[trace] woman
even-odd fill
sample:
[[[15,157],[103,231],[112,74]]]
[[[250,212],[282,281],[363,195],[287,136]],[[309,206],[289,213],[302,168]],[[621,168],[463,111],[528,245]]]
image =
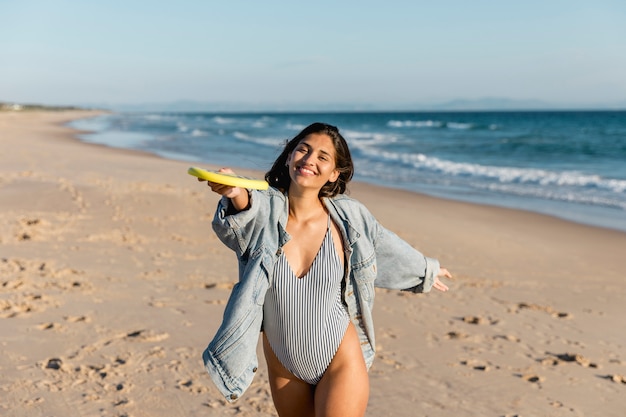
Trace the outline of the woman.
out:
[[[265,177],[271,187],[266,191],[247,190],[209,182],[211,189],[222,196],[213,223],[213,228],[220,239],[236,253],[239,263],[239,280],[229,299],[222,324],[203,355],[205,367],[220,390],[230,402],[236,400],[250,384],[257,367],[256,349],[259,330],[263,331],[263,344],[273,399],[279,416],[364,416],[369,394],[368,370],[375,355],[375,337],[372,316],[374,286],[427,293],[433,287],[444,292],[449,288],[438,279],[452,275],[435,260],[427,258],[380,224],[362,204],[343,194],[353,174],[353,165],[347,144],[335,126],[314,122],[290,141]]]

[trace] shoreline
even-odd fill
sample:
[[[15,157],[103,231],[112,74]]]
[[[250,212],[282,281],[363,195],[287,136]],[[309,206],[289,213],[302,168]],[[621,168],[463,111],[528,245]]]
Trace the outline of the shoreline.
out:
[[[5,152],[0,153],[0,274],[0,325],[3,331],[0,385],[5,400],[0,406],[2,416],[123,414],[136,416],[209,415],[274,416],[263,355],[259,349],[259,371],[250,389],[232,406],[220,397],[203,368],[200,354],[216,330],[237,275],[235,256],[214,237],[210,224],[218,198],[185,172],[190,163],[168,159],[154,154],[87,143],[76,137],[77,132],[64,124],[68,118],[84,116],[85,112],[0,114],[0,126]],[[370,373],[371,396],[366,416],[376,417],[510,415],[586,415],[621,416],[626,388],[626,335],[618,331],[625,315],[626,233],[580,224],[532,212],[447,200],[402,190],[352,182],[350,195],[365,204],[381,223],[428,256],[438,258],[454,275],[449,293],[414,294],[377,289],[374,312],[377,346],[376,359]]]

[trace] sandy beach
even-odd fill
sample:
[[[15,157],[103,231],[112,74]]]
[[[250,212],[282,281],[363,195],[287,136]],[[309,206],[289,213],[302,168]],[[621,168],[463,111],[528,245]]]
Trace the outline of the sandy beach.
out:
[[[80,142],[64,123],[94,113],[73,111],[65,112],[0,112],[0,346],[0,416],[275,416],[260,348],[260,370],[249,391],[234,405],[223,400],[203,368],[201,354],[218,327],[226,300],[237,276],[235,256],[216,239],[210,225],[218,197],[186,173],[189,163]],[[353,183],[349,194],[365,203],[381,222],[430,257],[435,257],[456,276],[448,293],[415,294],[377,290],[375,313],[378,353],[370,373],[371,393],[367,416],[526,416],[623,416],[626,409],[626,233],[581,225],[534,213],[441,200],[413,193]],[[239,171],[255,177],[263,173]]]

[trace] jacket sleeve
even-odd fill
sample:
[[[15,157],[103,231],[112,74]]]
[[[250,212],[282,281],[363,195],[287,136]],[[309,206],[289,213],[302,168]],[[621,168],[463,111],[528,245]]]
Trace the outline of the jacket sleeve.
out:
[[[252,242],[266,225],[269,215],[269,206],[267,196],[261,192],[256,190],[250,190],[250,208],[237,212],[233,212],[229,198],[223,197],[219,201],[212,224],[213,229],[218,237],[224,244],[235,252],[239,256],[244,256]]]
[[[376,236],[374,242],[377,267],[377,275],[375,286],[384,288],[404,290],[416,293],[429,292],[434,284],[435,278],[439,273],[440,267],[438,260],[427,257],[391,231],[376,222]]]

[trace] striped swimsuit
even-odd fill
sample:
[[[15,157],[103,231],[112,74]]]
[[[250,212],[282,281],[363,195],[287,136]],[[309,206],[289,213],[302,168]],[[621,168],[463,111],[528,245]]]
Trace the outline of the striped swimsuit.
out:
[[[309,270],[302,278],[298,278],[291,269],[283,252],[275,265],[272,285],[267,291],[264,307],[264,329],[273,352],[285,368],[298,378],[310,384],[317,384],[335,355],[349,323],[349,317],[341,299],[341,288],[343,277],[343,267],[332,239],[329,216],[329,225],[321,247]]]

